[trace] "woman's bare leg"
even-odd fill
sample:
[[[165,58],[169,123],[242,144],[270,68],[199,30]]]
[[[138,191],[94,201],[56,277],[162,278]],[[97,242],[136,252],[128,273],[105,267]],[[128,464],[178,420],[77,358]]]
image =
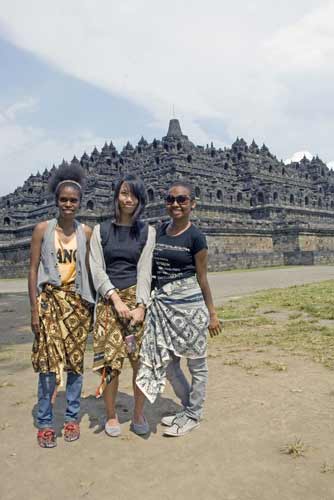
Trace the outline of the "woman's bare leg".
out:
[[[130,361],[132,366],[133,372],[133,381],[134,403],[134,407],[133,422],[136,424],[145,424],[144,416],[144,412],[145,396],[136,384],[136,378],[139,366],[139,361]]]
[[[118,374],[114,374],[110,383],[106,387],[103,393],[106,410],[107,416],[107,421],[110,426],[114,426],[118,424],[118,420],[116,412],[116,401],[118,389],[119,382],[119,378]]]

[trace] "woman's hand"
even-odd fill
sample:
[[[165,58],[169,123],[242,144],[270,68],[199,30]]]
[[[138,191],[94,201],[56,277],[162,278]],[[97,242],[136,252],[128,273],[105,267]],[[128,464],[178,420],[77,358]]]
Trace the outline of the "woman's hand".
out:
[[[131,325],[133,326],[144,323],[143,322],[145,317],[145,308],[141,306],[139,306],[134,309],[131,312],[132,319],[131,320]]]
[[[31,312],[31,329],[37,339],[40,332],[40,320],[38,311],[37,294],[37,278],[40,261],[42,241],[43,241],[44,234],[48,225],[48,221],[44,221],[37,224],[34,229],[32,236],[31,242],[30,257],[30,263],[28,279],[28,285],[30,302]]]
[[[118,292],[115,292],[111,295],[110,300],[112,301],[117,314],[121,320],[122,319],[131,320],[132,318],[131,312],[127,305],[123,302],[117,293]]]
[[[214,306],[211,292],[207,277],[207,269],[208,253],[207,249],[203,249],[196,253],[195,256],[196,272],[199,285],[202,291],[204,300],[209,312],[210,317],[208,329],[211,337],[218,335],[221,331],[221,324],[215,310]]]
[[[31,328],[36,338],[39,335],[40,331],[40,322],[38,310],[33,309],[32,311],[31,309]]]
[[[216,313],[215,312],[211,314],[210,315],[210,319],[208,328],[211,337],[217,336],[221,331],[221,324],[219,319]]]

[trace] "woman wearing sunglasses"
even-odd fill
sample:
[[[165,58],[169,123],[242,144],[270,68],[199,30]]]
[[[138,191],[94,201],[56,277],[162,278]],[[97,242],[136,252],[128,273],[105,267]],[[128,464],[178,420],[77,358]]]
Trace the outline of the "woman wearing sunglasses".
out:
[[[190,216],[195,204],[191,186],[185,182],[177,181],[170,187],[166,200],[166,208],[171,219],[157,230],[156,244],[153,256],[154,289],[150,306],[148,310],[146,325],[141,352],[141,364],[136,383],[151,402],[164,390],[167,376],[183,406],[182,412],[162,418],[162,424],[166,426],[165,435],[172,436],[181,436],[198,427],[202,414],[206,391],[208,369],[206,358],[208,330],[213,337],[221,331],[220,323],[215,310],[207,277],[207,267],[208,253],[206,239],[203,233],[191,223]],[[180,366],[180,358],[185,356],[191,376],[191,384],[189,384]]]

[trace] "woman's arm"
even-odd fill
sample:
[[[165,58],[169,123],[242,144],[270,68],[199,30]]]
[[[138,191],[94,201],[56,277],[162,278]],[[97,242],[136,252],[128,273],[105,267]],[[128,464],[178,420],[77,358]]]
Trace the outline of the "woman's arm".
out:
[[[146,243],[143,249],[139,260],[137,266],[137,282],[136,297],[137,303],[147,305],[150,297],[151,288],[152,270],[152,265],[153,251],[155,246],[156,232],[154,226],[148,226],[148,234]]]
[[[39,315],[37,301],[37,279],[39,263],[40,263],[41,249],[44,234],[47,226],[47,222],[41,222],[36,225],[33,231],[32,235],[30,251],[30,262],[28,280],[28,286],[30,302],[31,312],[31,327],[33,332],[36,336],[40,333],[39,320]]]
[[[90,267],[89,262],[90,244],[90,240],[92,235],[92,231],[91,227],[90,227],[85,224],[83,224],[83,228],[85,233],[86,239],[86,260],[85,260],[87,271],[89,274]]]
[[[105,270],[106,269],[100,235],[100,226],[98,225],[94,227],[90,240],[89,263],[93,282],[95,290],[104,298],[110,291],[115,290],[115,286],[111,283],[109,278]]]
[[[210,288],[207,277],[207,271],[208,253],[207,249],[203,249],[195,254],[195,262],[197,278],[201,289],[203,294],[204,300],[209,312],[210,317],[209,326],[209,330],[211,337],[219,334],[221,330],[221,325],[214,307],[212,296]]]
[[[90,253],[90,241],[92,234],[92,229],[91,227],[84,224],[82,224],[86,239],[86,247],[85,264],[88,277],[89,285],[92,292],[93,297],[94,295],[94,286],[90,269],[89,255]]]
[[[152,273],[152,263],[153,251],[155,246],[156,232],[154,226],[148,226],[148,234],[146,243],[143,249],[137,265],[137,281],[136,294],[137,308],[131,311],[132,317],[132,324],[142,323],[144,320],[146,306],[150,297]]]
[[[104,298],[112,301],[117,313],[120,318],[131,319],[130,309],[123,302],[117,293],[116,288],[111,282],[105,270],[105,263],[101,241],[100,230],[100,226],[98,225],[94,227],[90,241],[89,261],[91,274],[95,290]]]

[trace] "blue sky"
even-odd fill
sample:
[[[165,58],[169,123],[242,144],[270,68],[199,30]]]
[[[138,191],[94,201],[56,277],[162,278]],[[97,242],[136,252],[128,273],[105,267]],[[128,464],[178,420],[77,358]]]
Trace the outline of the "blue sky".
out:
[[[333,122],[334,91],[333,77],[334,38],[331,21],[334,17],[334,1],[322,0],[281,0],[280,4],[263,0],[229,2],[224,0],[191,1],[170,0],[168,6],[160,0],[146,0],[144,4],[131,0],[100,0],[98,5],[90,0],[59,0],[56,4],[39,0],[24,3],[19,0],[2,0],[0,19],[0,165],[2,176],[0,195],[8,193],[23,182],[29,174],[72,158],[112,140],[120,150],[128,139],[135,144],[143,134],[148,140],[165,135],[173,106],[184,131],[194,143],[203,144],[213,141],[216,146],[229,145],[237,136],[266,143],[274,154],[283,159],[289,158],[297,151],[309,151],[331,164],[334,159]]]
[[[119,135],[122,130],[131,135],[136,135],[141,124],[147,122],[149,117],[145,110],[126,100],[113,95],[106,91],[53,68],[41,59],[28,52],[18,48],[0,38],[0,58],[2,62],[1,83],[1,108],[8,106],[14,102],[24,101],[28,95],[38,100],[38,113],[22,114],[19,121],[24,125],[29,125],[46,128],[52,133],[65,135],[84,126],[93,127],[97,134],[102,136],[106,134]]]
[[[143,135],[150,139],[160,136],[166,132],[165,128],[151,127],[152,116],[147,110],[123,97],[118,97],[103,89],[58,70],[39,57],[0,38],[0,59],[2,63],[1,78],[0,109],[5,116],[8,127],[22,129],[17,131],[18,141],[15,145],[15,132],[9,137],[14,143],[2,145],[2,154],[1,171],[6,172],[6,160],[9,160],[11,174],[1,184],[0,195],[6,194],[22,183],[29,174],[61,162],[62,158],[70,160],[74,154],[81,155],[84,151],[91,152],[96,144],[100,149],[106,141],[112,140],[120,150],[128,140],[135,142]],[[31,158],[32,151],[27,151],[30,145],[37,151]],[[26,130],[28,137],[21,137]],[[42,156],[37,157],[39,148]],[[33,130],[38,134],[35,138]]]

